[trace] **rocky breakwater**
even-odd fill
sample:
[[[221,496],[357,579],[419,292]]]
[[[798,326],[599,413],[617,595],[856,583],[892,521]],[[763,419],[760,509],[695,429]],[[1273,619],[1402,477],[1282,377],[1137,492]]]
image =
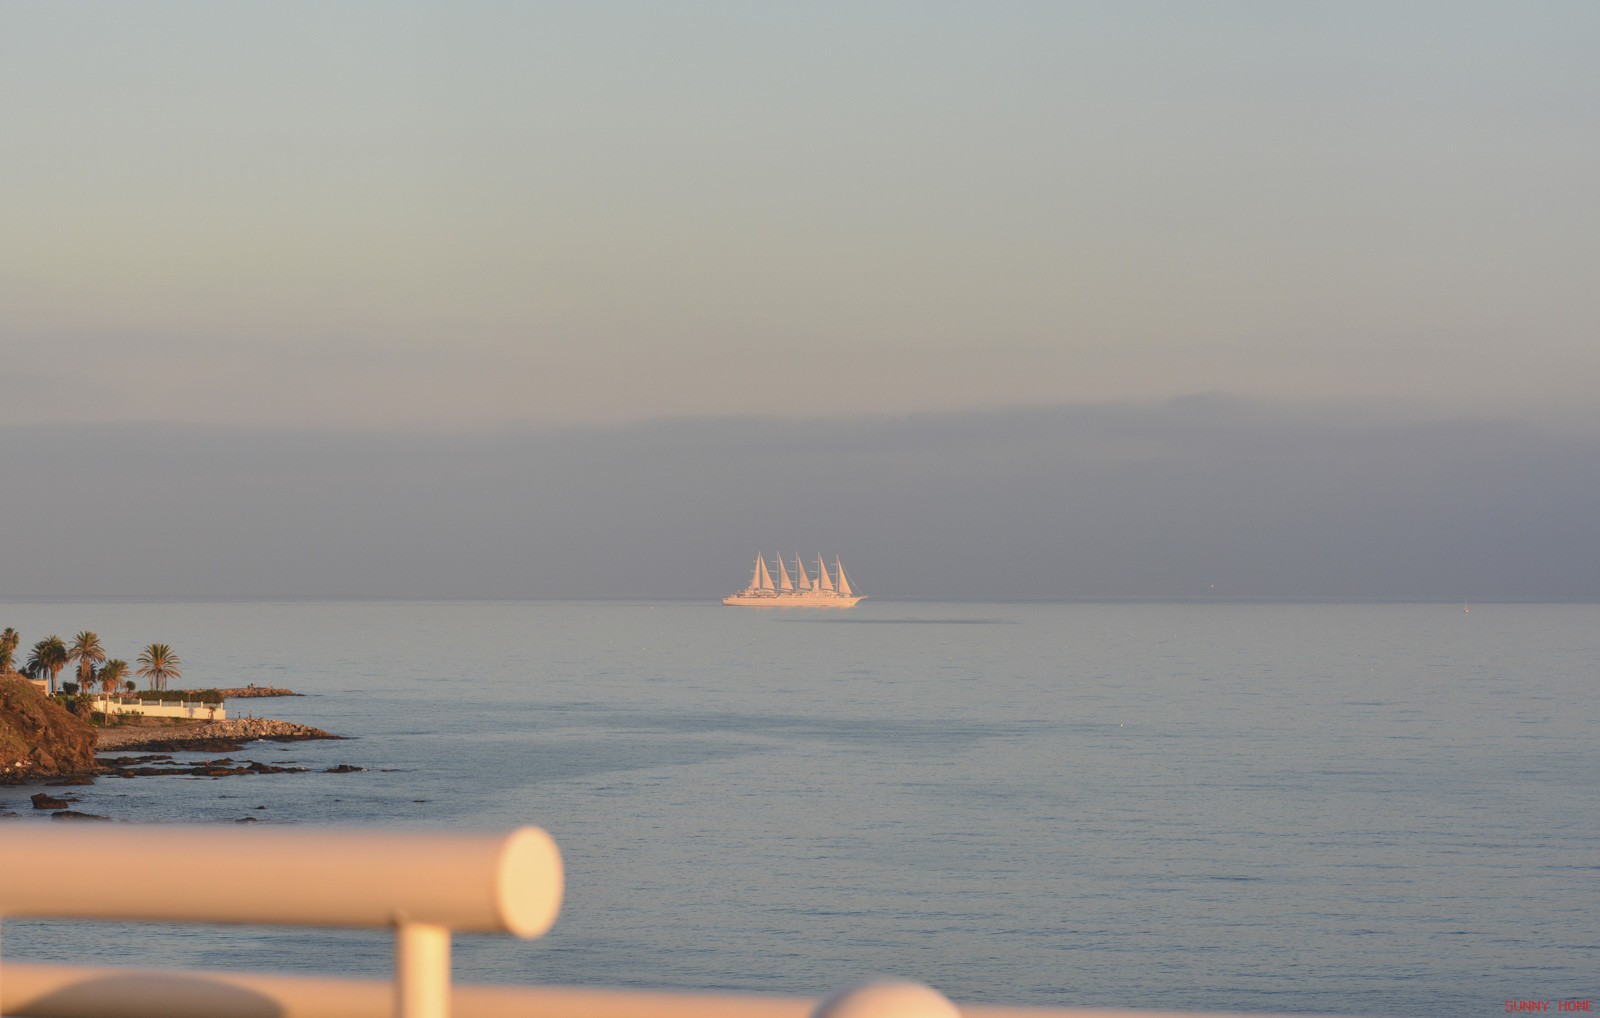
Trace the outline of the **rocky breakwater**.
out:
[[[15,674],[0,675],[0,782],[11,783],[31,781],[40,778],[94,773],[97,769],[95,729],[48,699],[32,683]]]
[[[243,743],[256,740],[291,741],[318,739],[337,739],[341,737],[310,726],[276,719],[248,718],[203,722],[176,727],[114,729],[101,732],[99,745],[102,750],[114,748],[136,748],[166,752],[182,751],[227,752],[237,750]]]
[[[204,722],[190,730],[190,734],[205,737],[235,738],[242,740],[266,739],[284,741],[307,739],[329,739],[338,737],[317,728],[289,721],[260,718],[247,718]]]

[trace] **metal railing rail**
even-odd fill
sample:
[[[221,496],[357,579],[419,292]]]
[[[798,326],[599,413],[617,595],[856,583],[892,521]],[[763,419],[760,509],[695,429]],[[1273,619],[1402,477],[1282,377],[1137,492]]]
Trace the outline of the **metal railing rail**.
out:
[[[395,930],[396,956],[393,1013],[401,1018],[445,1018],[450,994],[450,936],[453,931],[509,933],[528,938],[547,931],[559,910],[563,887],[561,860],[554,842],[541,830],[525,827],[506,835],[408,834],[290,830],[242,830],[118,825],[110,829],[8,829],[0,841],[0,917],[153,920],[206,923],[384,928]],[[188,895],[156,883],[126,885],[109,894],[97,881],[18,879],[14,875],[34,873],[46,859],[65,873],[93,872],[111,858],[136,871],[161,868],[177,858],[195,857],[221,860],[250,878],[218,884]]]
[[[384,981],[224,972],[187,972],[11,963],[5,966],[0,1012],[14,1018],[288,1018],[388,1018],[393,1013],[394,987]],[[815,1018],[845,1018],[847,1011],[823,1011],[817,1000],[752,994],[641,991],[570,987],[454,985],[449,998],[453,1018]],[[1222,1015],[1099,1009],[1061,1009],[964,1005],[944,1013],[965,1018],[1228,1018]],[[881,1018],[902,1018],[908,1011],[881,1008],[868,1012]],[[850,1003],[865,996],[858,987]]]
[[[0,836],[0,916],[266,925],[392,928],[395,932],[395,981],[24,964],[0,965],[0,1014],[33,1018],[445,1018],[751,1018],[1159,1018],[1170,1013],[1114,1010],[955,1006],[935,992],[918,984],[883,982],[856,987],[821,1001],[769,996],[543,987],[450,985],[451,932],[496,932],[534,938],[550,928],[560,907],[563,886],[561,857],[553,841],[541,830],[525,827],[504,835],[480,835],[109,825],[66,829],[10,826]],[[135,870],[170,865],[174,858],[213,858],[248,876],[181,896],[165,886],[128,884],[108,893],[99,882],[29,878],[47,860],[65,873],[92,872],[110,857]]]

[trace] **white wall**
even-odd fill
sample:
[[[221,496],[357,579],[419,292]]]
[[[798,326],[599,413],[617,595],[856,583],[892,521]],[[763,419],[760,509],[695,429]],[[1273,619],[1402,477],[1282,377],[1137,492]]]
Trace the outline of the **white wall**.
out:
[[[224,705],[189,704],[151,702],[110,701],[108,714],[127,714],[136,713],[151,717],[175,717],[202,720],[226,720],[226,710]],[[96,702],[102,709],[106,709],[107,703],[103,699]]]

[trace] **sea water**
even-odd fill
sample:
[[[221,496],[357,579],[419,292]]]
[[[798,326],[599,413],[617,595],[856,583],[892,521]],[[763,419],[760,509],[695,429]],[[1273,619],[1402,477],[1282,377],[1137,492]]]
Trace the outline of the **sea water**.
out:
[[[183,686],[286,685],[304,697],[230,702],[230,711],[306,722],[349,737],[346,741],[251,745],[233,756],[309,768],[307,773],[242,777],[105,779],[78,792],[81,811],[139,821],[496,830],[532,823],[552,832],[567,860],[567,900],[553,932],[538,940],[459,936],[454,965],[461,980],[820,994],[875,974],[923,980],[958,1000],[1039,1005],[1442,1016],[1503,1011],[1504,1000],[1600,997],[1600,606],[1576,604],[1241,604],[869,602],[848,612],[760,611],[697,603],[58,602],[0,604],[0,621],[33,640],[93,628],[113,655],[132,660],[147,642],[169,642],[183,659]],[[382,974],[392,965],[388,937],[377,933],[6,921],[6,957],[39,961]],[[41,878],[164,880],[179,895],[250,877],[219,858],[180,856],[158,873],[63,873],[39,859]],[[26,788],[0,788],[0,804],[36,824]]]

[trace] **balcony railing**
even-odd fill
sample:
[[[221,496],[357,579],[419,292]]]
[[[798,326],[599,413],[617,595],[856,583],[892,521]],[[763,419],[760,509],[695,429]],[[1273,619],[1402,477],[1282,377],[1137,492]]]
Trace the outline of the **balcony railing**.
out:
[[[388,1018],[808,1018],[1141,1018],[1136,1012],[953,1005],[926,986],[888,982],[853,988],[822,1000],[758,996],[510,986],[451,986],[449,937],[456,931],[538,936],[553,924],[563,895],[562,864],[555,843],[542,831],[527,827],[502,835],[115,826],[111,828],[8,828],[0,833],[0,916],[392,929],[396,938],[394,982],[278,975],[7,964],[0,966],[0,1014],[17,1018]],[[20,879],[46,858],[66,872],[89,872],[112,856],[131,868],[158,867],[181,855],[223,859],[248,877],[183,897],[162,886],[120,885],[113,895],[97,882]]]

